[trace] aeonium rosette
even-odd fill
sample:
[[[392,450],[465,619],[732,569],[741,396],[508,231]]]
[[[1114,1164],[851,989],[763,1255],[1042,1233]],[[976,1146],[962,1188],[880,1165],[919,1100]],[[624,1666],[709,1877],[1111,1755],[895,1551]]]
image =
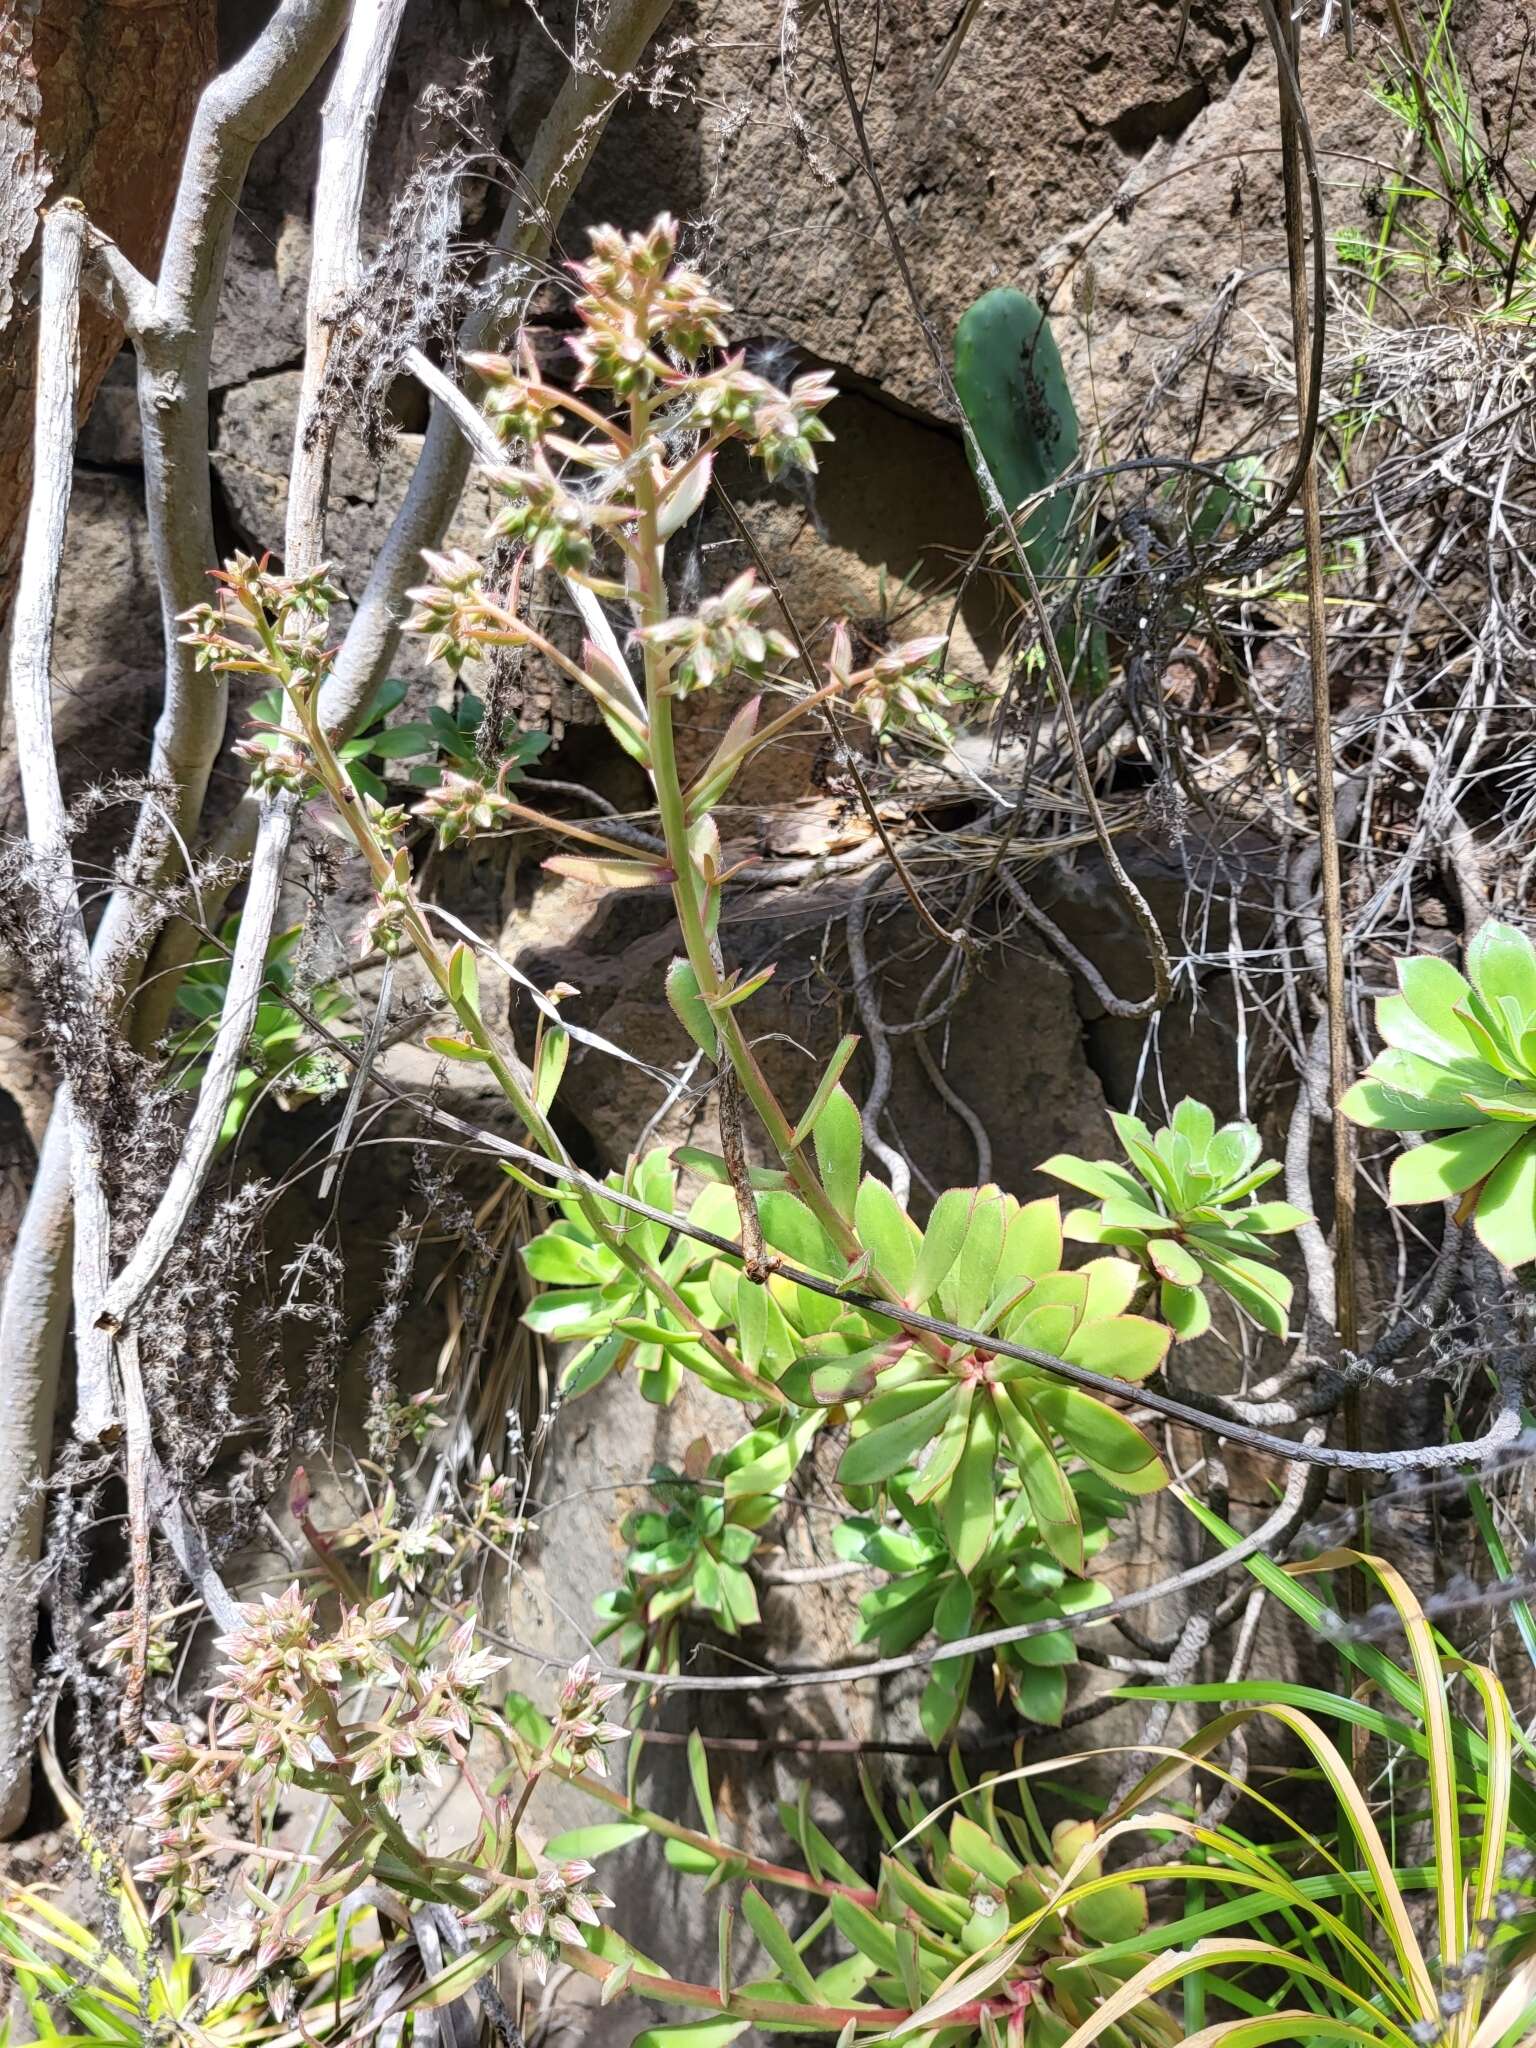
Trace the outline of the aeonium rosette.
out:
[[[1340,1103],[1343,1113],[1367,1128],[1436,1135],[1400,1154],[1392,1165],[1388,1192],[1394,1205],[1455,1200],[1459,1221],[1472,1217],[1479,1240],[1507,1267],[1514,1269],[1536,1260],[1536,950],[1527,936],[1509,925],[1489,919],[1469,945],[1465,977],[1448,959],[1423,955],[1396,962],[1400,994],[1377,1001],[1375,1022],[1386,1047]]]

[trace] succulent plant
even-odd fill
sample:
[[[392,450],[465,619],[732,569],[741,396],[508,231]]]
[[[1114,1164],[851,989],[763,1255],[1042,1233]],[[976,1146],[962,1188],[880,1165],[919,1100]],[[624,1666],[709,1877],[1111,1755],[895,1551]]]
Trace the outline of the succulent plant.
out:
[[[1031,298],[1012,288],[989,290],[969,307],[957,325],[954,347],[955,387],[977,443],[1011,516],[1073,466],[1079,449],[1078,417],[1047,317]],[[1017,529],[1037,575],[1045,577],[1055,564],[1071,519],[1071,494],[1063,491],[1033,508]]]
[[[566,1363],[560,1384],[567,1395],[588,1391],[616,1368],[634,1366],[644,1397],[662,1405],[672,1401],[685,1366],[717,1391],[742,1395],[740,1383],[727,1383],[719,1366],[637,1274],[600,1238],[576,1198],[556,1197],[565,1215],[521,1249],[526,1268],[542,1289],[524,1311],[524,1321],[543,1336],[580,1346]],[[605,1220],[666,1278],[684,1303],[706,1327],[717,1327],[723,1319],[711,1293],[696,1275],[707,1254],[691,1239],[672,1236],[668,1229],[604,1203]],[[674,1209],[678,1179],[666,1152],[658,1149],[632,1163],[628,1175],[610,1174],[607,1184],[662,1209]]]
[[[1439,1134],[1399,1155],[1390,1170],[1389,1195],[1395,1205],[1456,1199],[1459,1221],[1471,1216],[1480,1241],[1509,1269],[1536,1261],[1536,950],[1527,936],[1505,923],[1486,922],[1468,948],[1466,977],[1441,956],[1416,956],[1396,963],[1400,994],[1377,1002],[1375,1023],[1386,1047],[1340,1103],[1343,1113],[1365,1128]]]
[[[264,982],[269,993],[259,1002],[220,1133],[220,1146],[230,1143],[265,1092],[287,1111],[335,1093],[346,1081],[346,1065],[337,1053],[313,1034],[296,1008],[287,999],[298,984],[301,968],[298,954],[304,927],[296,925],[274,934],[267,949]],[[175,1088],[191,1089],[201,1085],[228,995],[232,954],[241,921],[237,914],[222,923],[218,941],[203,945],[184,975],[177,997],[177,1027],[171,1039]],[[339,1040],[357,1039],[353,996],[333,981],[311,986],[307,997],[310,1013]]]
[[[992,1541],[999,1505],[998,1470],[1018,1471],[1046,1546],[1069,1572],[1082,1572],[1085,1553],[1078,1504],[1061,1462],[1074,1456],[1126,1493],[1153,1491],[1167,1481],[1162,1463],[1140,1431],[1107,1404],[987,1345],[991,1334],[1135,1384],[1158,1368],[1168,1344],[1167,1331],[1128,1309],[1139,1276],[1132,1262],[1112,1257],[1063,1272],[1061,1218],[1055,1198],[1024,1205],[994,1185],[947,1190],[935,1203],[923,1232],[901,1211],[886,1185],[865,1175],[852,1204],[856,1234],[869,1262],[907,1303],[976,1333],[974,1340],[916,1342],[893,1322],[851,1307],[843,1311],[778,1275],[769,1288],[798,1338],[798,1357],[778,1382],[791,1398],[838,1416],[852,1408],[851,1440],[837,1468],[840,1486],[876,1491],[917,1464],[911,1498],[937,1504],[946,1540],[961,1572],[970,1577]],[[759,1201],[765,1238],[797,1263],[834,1274],[842,1262],[796,1197],[771,1191]]]
[[[887,1495],[902,1519],[898,1525],[869,1516],[850,1517],[840,1525],[833,1542],[838,1554],[872,1566],[890,1577],[861,1598],[858,1641],[875,1641],[884,1656],[900,1655],[931,1633],[947,1644],[984,1631],[1060,1619],[1061,1627],[996,1649],[997,1684],[1024,1718],[1053,1727],[1060,1724],[1066,1706],[1069,1669],[1077,1662],[1071,1631],[1075,1619],[1109,1597],[1101,1582],[1071,1577],[1044,1546],[1023,1489],[1007,1495],[993,1539],[968,1580],[955,1565],[934,1508],[913,1504],[902,1482],[892,1482]],[[943,1660],[931,1666],[918,1712],[925,1735],[938,1747],[950,1736],[967,1697],[977,1657],[973,1654]],[[1090,1472],[1071,1476],[1088,1558],[1109,1543],[1111,1518],[1125,1510],[1125,1498]]]
[[[623,1585],[594,1602],[601,1626],[593,1639],[599,1643],[615,1636],[621,1661],[654,1669],[676,1669],[678,1653],[678,1623],[691,1608],[710,1616],[724,1633],[733,1635],[760,1620],[756,1588],[745,1567],[756,1548],[760,1529],[780,1505],[773,1493],[726,1500],[721,1488],[723,1459],[710,1460],[710,1484],[701,1484],[663,1464],[652,1467],[651,1488],[655,1506],[636,1510],[625,1519],[621,1532],[628,1547]]]
[[[1247,1198],[1281,1171],[1277,1161],[1259,1162],[1263,1144],[1255,1126],[1238,1121],[1219,1128],[1207,1106],[1188,1098],[1176,1105],[1170,1125],[1155,1135],[1135,1116],[1111,1113],[1129,1168],[1058,1153],[1040,1169],[1099,1199],[1096,1208],[1069,1211],[1063,1234],[1076,1241],[1122,1247],[1133,1252],[1157,1291],[1161,1315],[1181,1341],[1203,1334],[1211,1322],[1204,1286],[1212,1284],[1264,1330],[1284,1337],[1293,1284],[1278,1267],[1268,1240],[1310,1221],[1306,1213],[1288,1202],[1254,1202]]]
[[[1092,1822],[1063,1820],[1047,1832],[1021,1784],[1022,1818],[996,1799],[990,1786],[965,1796],[945,1827],[936,1826],[915,1793],[903,1800],[901,1818],[911,1830],[882,1856],[875,1913],[850,1900],[832,1901],[833,1924],[875,1971],[863,1994],[896,2006],[919,1996],[923,2002],[898,2036],[965,2047],[1003,2040],[1028,2048],[1058,2048],[1134,1973],[1138,1960],[1124,1953],[1101,1967],[1096,1952],[1108,1945],[1133,1946],[1149,1924],[1147,1892],[1135,1883],[1093,1885],[1103,1877]],[[1147,1999],[1136,2002],[1123,2038],[1158,2048],[1183,2038],[1175,2023]],[[1049,1910],[1069,1870],[1078,1902],[1065,1912]],[[971,1992],[971,2003],[956,2000],[958,1989]]]

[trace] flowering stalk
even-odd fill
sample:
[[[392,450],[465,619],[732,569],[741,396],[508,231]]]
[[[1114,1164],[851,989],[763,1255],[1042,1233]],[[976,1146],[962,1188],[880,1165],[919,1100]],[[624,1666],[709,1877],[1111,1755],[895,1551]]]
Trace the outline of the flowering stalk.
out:
[[[359,794],[339,757],[318,713],[318,686],[330,657],[322,635],[330,605],[338,596],[324,566],[302,579],[284,580],[243,555],[219,575],[220,601],[184,614],[201,666],[270,674],[280,685],[297,732],[281,729],[264,745],[246,743],[258,780],[300,792],[317,782],[368,865],[377,894],[365,931],[392,956],[411,946],[450,1004],[461,1029],[461,1041],[438,1042],[440,1051],[483,1064],[521,1119],[535,1144],[556,1163],[568,1164],[567,1154],[537,1097],[537,1081],[496,1038],[482,1016],[473,956],[463,943],[444,953],[418,900],[405,853],[392,843],[405,824],[405,814]],[[727,1370],[763,1399],[782,1406],[783,1395],[744,1366],[702,1322],[660,1272],[608,1223],[594,1197],[580,1196],[588,1221],[612,1251]],[[421,809],[449,809],[442,788]],[[444,779],[450,795],[459,778]],[[500,810],[519,808],[497,799]]]

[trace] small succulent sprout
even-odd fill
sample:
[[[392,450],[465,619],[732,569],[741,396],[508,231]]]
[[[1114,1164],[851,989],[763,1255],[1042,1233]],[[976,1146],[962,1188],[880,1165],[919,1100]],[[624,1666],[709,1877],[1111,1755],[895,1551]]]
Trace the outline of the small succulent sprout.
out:
[[[517,361],[502,354],[470,353],[463,358],[465,367],[479,376],[488,385],[481,410],[502,442],[519,441],[535,447],[561,420],[560,394],[543,384],[528,336],[519,335]]]
[[[433,581],[407,590],[406,595],[416,608],[408,617],[404,629],[408,634],[429,636],[428,655],[443,661],[455,673],[481,653],[480,636],[486,623],[487,610],[483,587],[483,569],[476,558],[460,548],[446,555],[423,549],[422,558]]]
[[[790,471],[817,472],[814,446],[832,442],[832,433],[819,415],[836,395],[830,371],[814,371],[796,378],[786,393],[775,391],[771,400],[759,407],[748,432],[749,453],[762,464],[771,481]]]
[[[999,1472],[1000,1518],[991,1541],[968,1581],[954,1562],[936,1509],[912,1503],[905,1479],[890,1483],[886,1496],[900,1517],[899,1525],[871,1516],[849,1518],[833,1537],[836,1551],[890,1576],[861,1598],[858,1640],[877,1642],[882,1655],[901,1655],[930,1633],[947,1643],[997,1628],[1036,1625],[1040,1632],[998,1647],[993,1653],[996,1686],[1026,1720],[1054,1727],[1062,1723],[1076,1654],[1071,1633],[1075,1620],[1110,1597],[1098,1580],[1071,1577],[1043,1543],[1027,1492]],[[969,1694],[976,1656],[944,1658],[932,1666],[919,1703],[919,1724],[936,1748],[949,1739]],[[1111,1520],[1126,1510],[1125,1497],[1089,1471],[1070,1476],[1089,1560],[1110,1542]]]
[[[754,616],[772,597],[772,591],[758,584],[752,570],[737,577],[718,595],[704,599],[695,614],[675,617],[637,632],[636,639],[663,650],[671,663],[671,688],[680,696],[702,690],[737,673],[759,682],[770,658],[781,660],[793,658],[793,644],[776,629],[762,627]]]
[[[724,1489],[726,1459],[716,1457],[708,1463],[709,1486],[699,1485],[662,1464],[652,1468],[653,1507],[639,1509],[626,1518],[621,1531],[628,1546],[622,1587],[599,1597],[594,1607],[603,1625],[595,1640],[616,1636],[624,1661],[633,1663],[653,1652],[651,1668],[675,1668],[678,1654],[678,1621],[692,1609],[708,1616],[727,1636],[760,1622],[756,1587],[745,1567],[755,1551],[761,1526],[779,1506],[776,1494],[727,1498]]]
[[[1063,1820],[1056,1823],[1051,1832],[1052,1863],[1063,1879],[1071,1872],[1069,1919],[1077,1934],[1094,1943],[1112,1943],[1136,1938],[1146,1930],[1150,1916],[1145,1888],[1132,1882],[1105,1890],[1086,1890],[1086,1896],[1076,1896],[1079,1887],[1092,1887],[1103,1875],[1102,1856],[1095,1847],[1099,1831],[1091,1820]]]
[[[656,283],[665,273],[675,253],[680,233],[675,216],[665,212],[658,215],[648,230],[629,233],[604,224],[588,230],[592,255],[570,267],[592,295],[623,300],[635,297],[642,287]]]
[[[196,649],[194,665],[196,671],[222,670],[238,663],[255,667],[250,658],[252,650],[248,641],[233,639],[226,630],[227,619],[223,609],[205,601],[177,613],[177,621],[187,627],[187,631],[178,637],[178,643]]]
[[[332,579],[331,564],[322,564],[298,577],[275,577],[263,572],[253,584],[253,593],[266,608],[287,637],[302,639],[309,637],[313,621],[327,619],[333,605],[346,601],[345,592]]]
[[[1536,950],[1528,936],[1507,924],[1489,920],[1468,947],[1465,977],[1443,957],[1419,955],[1396,963],[1400,994],[1377,1002],[1375,1023],[1386,1046],[1340,1104],[1344,1114],[1369,1129],[1437,1134],[1399,1155],[1391,1169],[1388,1194],[1395,1205],[1455,1200],[1459,1221],[1472,1217],[1479,1240],[1511,1270],[1536,1260]]]
[[[1262,1140],[1253,1124],[1234,1122],[1218,1129],[1207,1106],[1187,1098],[1176,1106],[1169,1126],[1155,1134],[1134,1115],[1110,1115],[1129,1167],[1058,1154],[1040,1169],[1099,1199],[1096,1208],[1070,1211],[1064,1222],[1065,1235],[1075,1240],[1130,1250],[1156,1289],[1162,1318],[1181,1341],[1203,1334],[1211,1322],[1205,1286],[1215,1286],[1262,1329],[1284,1337],[1293,1288],[1268,1240],[1310,1222],[1308,1214],[1288,1202],[1254,1202],[1249,1197],[1281,1171],[1278,1162],[1261,1162]]]

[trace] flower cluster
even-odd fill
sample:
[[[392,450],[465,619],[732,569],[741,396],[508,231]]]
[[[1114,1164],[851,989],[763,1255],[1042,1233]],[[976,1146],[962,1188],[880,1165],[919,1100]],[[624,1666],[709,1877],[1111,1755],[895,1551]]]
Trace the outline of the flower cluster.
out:
[[[817,470],[814,445],[831,441],[831,432],[819,416],[835,395],[829,371],[814,371],[798,377],[786,392],[745,368],[744,358],[737,355],[709,376],[696,380],[689,395],[687,423],[722,439],[737,435],[745,440],[754,459],[760,461],[771,480],[791,469]]]
[[[505,495],[507,503],[491,524],[491,538],[507,538],[529,548],[534,568],[550,567],[562,575],[580,574],[590,567],[594,551],[593,529],[625,523],[634,516],[627,508],[571,491],[555,474],[542,450],[535,452],[528,467],[491,471],[489,481]]]
[[[386,1600],[343,1611],[333,1629],[321,1625],[315,1605],[296,1586],[242,1610],[242,1626],[218,1643],[225,1659],[204,1738],[175,1722],[153,1722],[146,1751],[148,1801],[141,1821],[154,1846],[136,1874],[160,1884],[154,1914],[201,1905],[216,1886],[215,1862],[240,1846],[212,1830],[210,1819],[264,1783],[296,1777],[312,1788],[384,1797],[418,1776],[437,1784],[444,1761],[459,1761],[482,1713],[481,1696],[488,1681],[507,1661],[477,1644],[475,1617],[464,1618],[431,1659],[396,1655],[389,1644],[402,1625]],[[262,1975],[286,1938],[261,1931],[263,1897],[246,1887],[258,1910],[227,1920],[204,1950],[227,1966]],[[364,1721],[345,1718],[345,1694],[365,1681],[389,1694],[382,1714]]]
[[[575,1859],[545,1867],[537,1874],[527,1903],[509,1917],[511,1926],[518,1936],[517,1951],[541,1984],[546,1981],[550,1965],[559,1960],[559,1944],[586,1946],[582,1926],[599,1926],[599,1909],[613,1907],[613,1899],[588,1884],[596,1868],[585,1860]]]
[[[131,1609],[117,1609],[103,1616],[96,1629],[100,1644],[95,1660],[105,1669],[115,1665],[127,1666],[132,1659],[135,1641],[135,1618]],[[157,1616],[150,1616],[146,1669],[153,1674],[169,1675],[173,1668],[176,1650],[175,1637],[165,1620]]]
[[[446,1516],[431,1514],[401,1525],[399,1499],[393,1486],[389,1486],[379,1505],[364,1512],[347,1536],[360,1542],[382,1586],[396,1580],[408,1592],[415,1592],[433,1566],[433,1559],[454,1557],[455,1549],[447,1533],[450,1527]]]
[[[213,1706],[203,1741],[175,1722],[155,1722],[146,1751],[149,1801],[143,1824],[156,1846],[137,1874],[161,1883],[154,1914],[201,1903],[214,1886],[210,1860],[226,1846],[208,1827],[209,1818],[229,1805],[236,1781],[276,1771],[282,1777],[334,1762],[335,1701],[343,1684],[364,1677],[390,1678],[395,1668],[384,1647],[398,1626],[382,1600],[365,1609],[344,1610],[334,1631],[319,1626],[315,1607],[296,1586],[242,1609],[242,1626],[216,1644],[223,1653],[222,1682],[208,1693]]]
[[[603,1708],[624,1689],[618,1684],[598,1681],[590,1657],[584,1657],[569,1670],[558,1697],[554,1741],[574,1768],[591,1770],[598,1776],[606,1775],[605,1746],[627,1739],[630,1730],[604,1717]]]
[[[206,2006],[214,2010],[264,1979],[268,2001],[279,2023],[287,2018],[293,1989],[290,1980],[282,1974],[281,1966],[295,1959],[306,1945],[307,1935],[298,1906],[272,1896],[246,1880],[244,1905],[229,1908],[211,1920],[202,1933],[185,1945],[187,1953],[211,1959],[214,1964],[203,1983]]]
[[[459,839],[472,837],[477,833],[497,829],[509,816],[508,801],[500,791],[475,778],[445,769],[440,784],[412,808],[415,815],[430,822],[436,829],[438,848],[446,848]]]
[[[217,1879],[212,1860],[222,1845],[208,1824],[210,1817],[228,1807],[244,1761],[240,1751],[221,1747],[216,1720],[210,1715],[206,1742],[200,1742],[179,1723],[151,1721],[147,1729],[153,1739],[142,1752],[148,1767],[148,1804],[141,1823],[153,1842],[153,1853],[136,1867],[139,1880],[159,1885],[151,1916],[158,1919],[175,1906],[196,1910],[213,1891]]]
[[[481,640],[492,610],[483,588],[483,570],[476,558],[461,548],[446,555],[423,549],[422,558],[433,581],[405,592],[415,607],[405,624],[406,633],[428,636],[428,654],[457,674],[467,661],[480,658]]]
[[[408,908],[409,904],[408,879],[392,872],[378,892],[356,935],[358,946],[365,953],[376,947],[390,958],[398,958],[409,946]],[[429,1414],[425,1427],[440,1426]]]
[[[398,1627],[382,1600],[363,1608],[345,1609],[335,1630],[325,1630],[319,1625],[316,1608],[294,1583],[280,1596],[264,1595],[259,1603],[242,1608],[242,1627],[215,1642],[224,1655],[225,1681],[211,1696],[233,1701],[250,1711],[268,1711],[275,1703],[296,1700],[316,1690],[333,1692],[348,1678],[377,1675],[387,1662],[383,1646]]]
[[[595,229],[590,258],[578,265],[577,387],[601,387],[631,406],[630,418],[606,420],[584,400],[546,385],[526,334],[514,356],[471,354],[465,364],[488,384],[484,413],[501,441],[522,443],[530,453],[518,467],[489,467],[487,480],[505,498],[487,538],[516,544],[519,564],[550,569],[613,600],[641,586],[644,550],[696,510],[709,483],[713,447],[739,438],[773,478],[792,468],[816,469],[816,446],[832,438],[821,416],[834,394],[829,372],[812,370],[783,390],[734,355],[713,368],[697,366],[706,352],[726,346],[720,321],[728,310],[698,271],[677,262],[678,224],[664,215],[644,234]],[[791,643],[754,617],[768,595],[745,575],[690,615],[661,619],[651,610],[639,637],[669,654],[674,693],[684,695],[737,672],[759,680],[771,658],[789,658]],[[463,550],[424,556],[432,580],[409,593],[416,606],[406,630],[429,637],[429,651],[456,672],[489,644],[530,646],[572,669],[518,614],[516,590],[500,602],[487,596],[479,562]],[[628,678],[615,681],[601,651],[589,647],[580,673],[627,751],[643,745]],[[487,791],[450,786],[420,812],[439,826],[440,845],[494,823],[496,798]],[[626,559],[623,581],[594,566],[603,540]],[[577,441],[558,431],[569,415],[595,430]],[[678,465],[671,448],[679,436],[696,443]],[[655,512],[655,532],[640,521]]]
[[[562,411],[559,396],[541,382],[536,360],[526,335],[519,336],[518,361],[501,354],[471,353],[462,358],[466,367],[484,380],[488,387],[481,409],[500,440],[535,445],[558,424]]]
[[[945,635],[931,635],[905,643],[882,654],[865,674],[853,699],[878,741],[902,732],[920,730],[945,743],[951,739],[950,714],[975,693],[974,687],[943,666],[942,656],[947,643]]]
[[[584,331],[571,344],[580,366],[578,385],[599,385],[626,399],[647,399],[669,374],[669,366],[658,348],[691,365],[706,347],[723,347],[725,337],[717,322],[728,310],[697,271],[673,263],[678,237],[677,222],[663,214],[645,234],[626,235],[608,227],[592,231],[592,257],[571,267],[586,290],[575,306]]]
[[[236,744],[232,752],[251,763],[251,787],[259,793],[269,788],[304,795],[314,784],[314,767],[310,754],[297,737],[283,730],[267,728]]]
[[[209,572],[217,587],[216,600],[191,607],[177,616],[189,629],[179,639],[196,650],[197,669],[273,674],[292,689],[313,689],[335,652],[325,644],[330,610],[345,595],[332,581],[329,565],[322,565],[300,577],[275,576],[268,568],[268,555],[259,560],[237,551],[224,570]]]
[[[441,1765],[455,1746],[470,1740],[484,1683],[508,1661],[476,1645],[474,1617],[469,1617],[450,1636],[447,1664],[418,1671],[402,1664],[396,1668],[397,1691],[380,1719],[362,1730],[363,1742],[347,1751],[351,1783],[392,1792],[402,1780],[423,1776],[432,1785],[441,1783]]]
[[[637,632],[635,638],[662,648],[672,662],[671,687],[677,695],[687,695],[738,673],[760,681],[769,658],[792,659],[794,646],[782,633],[757,625],[754,615],[773,594],[758,584],[749,570],[730,583],[723,592],[702,601],[696,614],[675,617]]]
[[[504,1547],[524,1533],[528,1523],[517,1511],[517,1483],[510,1474],[497,1473],[489,1457],[484,1457],[478,1469],[469,1503],[469,1517],[472,1527],[488,1541]]]

